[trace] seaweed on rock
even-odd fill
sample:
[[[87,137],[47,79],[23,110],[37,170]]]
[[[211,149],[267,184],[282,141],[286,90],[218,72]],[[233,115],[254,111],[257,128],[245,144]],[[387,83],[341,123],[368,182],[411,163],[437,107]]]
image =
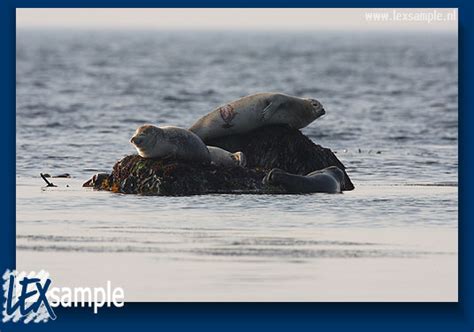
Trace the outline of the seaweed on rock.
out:
[[[90,179],[85,186],[122,193],[149,195],[166,195],[175,196],[220,193],[257,193],[261,191],[263,186],[261,182],[266,173],[262,170],[244,168],[240,167],[228,168],[222,166],[184,163],[174,160],[146,159],[136,155],[131,155],[123,158],[114,165],[112,173],[101,177],[96,176],[97,180]]]
[[[343,169],[346,177],[344,190],[352,190],[354,186],[345,172],[345,168],[333,153],[328,149],[315,144],[298,130],[280,126],[264,127],[242,135],[230,136],[207,142],[206,144],[220,147],[232,152],[241,151],[247,156],[247,168],[237,166],[231,168],[210,164],[186,163],[169,159],[146,159],[136,155],[127,156],[117,162],[114,166],[111,174],[97,174],[83,186],[120,193],[151,195],[168,195],[175,196],[220,193],[285,193],[279,188],[267,188],[263,186],[262,181],[267,172],[273,168],[280,168],[295,174],[306,174],[312,171],[332,166],[336,166]]]

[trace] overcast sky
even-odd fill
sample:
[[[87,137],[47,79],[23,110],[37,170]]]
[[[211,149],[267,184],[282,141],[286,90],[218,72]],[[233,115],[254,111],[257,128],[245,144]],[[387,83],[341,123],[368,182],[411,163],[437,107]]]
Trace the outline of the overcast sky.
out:
[[[139,29],[155,29],[236,30],[367,30],[442,30],[457,31],[457,9],[394,9],[375,9],[227,9],[111,9],[17,9],[17,28],[31,27],[38,28],[76,28]],[[387,21],[370,19],[371,13],[386,13]],[[421,18],[420,13],[424,13],[425,17],[437,15],[440,19],[436,21],[415,21]]]

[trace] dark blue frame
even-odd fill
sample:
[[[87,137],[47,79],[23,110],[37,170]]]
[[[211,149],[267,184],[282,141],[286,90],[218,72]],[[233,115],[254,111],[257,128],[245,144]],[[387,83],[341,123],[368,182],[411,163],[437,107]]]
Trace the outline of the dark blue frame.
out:
[[[219,331],[228,330],[277,330],[314,329],[325,331],[349,331],[353,330],[374,331],[474,331],[474,242],[473,207],[470,203],[471,196],[468,190],[473,184],[472,170],[474,165],[470,145],[474,131],[469,129],[473,122],[473,84],[473,25],[469,13],[474,14],[471,1],[459,1],[437,0],[393,1],[367,0],[351,2],[347,0],[324,1],[292,0],[236,0],[224,2],[215,0],[193,2],[189,0],[173,1],[120,0],[110,1],[71,0],[67,2],[56,0],[1,0],[0,5],[0,68],[1,121],[0,140],[4,147],[2,160],[0,166],[2,175],[0,237],[0,273],[15,266],[15,159],[15,8],[52,7],[248,7],[313,7],[412,8],[459,7],[459,214],[459,303],[209,303],[127,303],[124,308],[112,308],[102,309],[99,315],[94,315],[90,309],[55,309],[58,320],[44,324],[9,323],[0,325],[0,331],[21,330],[61,331],[66,330],[122,330],[127,331],[149,327],[164,331],[202,329]]]

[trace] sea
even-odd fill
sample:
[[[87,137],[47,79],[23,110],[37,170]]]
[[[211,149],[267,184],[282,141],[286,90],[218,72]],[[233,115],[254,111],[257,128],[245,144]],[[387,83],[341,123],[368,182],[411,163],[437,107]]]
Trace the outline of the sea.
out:
[[[458,42],[456,32],[270,31],[57,30],[17,29],[16,44],[16,197],[17,269],[48,269],[56,285],[100,285],[109,280],[123,287],[128,301],[457,301],[458,157]],[[331,149],[345,166],[356,190],[340,194],[278,195],[208,195],[181,197],[125,195],[82,188],[82,184],[97,172],[110,172],[116,160],[136,152],[128,141],[138,126],[146,123],[190,127],[198,118],[225,103],[256,92],[278,92],[320,100],[327,113],[301,131],[317,144]],[[50,178],[58,187],[47,188],[39,174],[70,174],[71,178]]]

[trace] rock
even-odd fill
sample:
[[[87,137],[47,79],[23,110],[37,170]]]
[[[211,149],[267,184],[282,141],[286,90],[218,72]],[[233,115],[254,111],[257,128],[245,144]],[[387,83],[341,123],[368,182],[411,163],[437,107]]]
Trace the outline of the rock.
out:
[[[262,191],[262,180],[265,175],[264,170],[251,169],[240,167],[229,168],[221,166],[198,164],[190,164],[172,160],[146,159],[136,155],[130,155],[117,162],[110,175],[102,173],[95,176],[82,186],[122,193],[150,195],[166,195],[175,196],[220,193],[258,193]]]
[[[51,177],[55,178],[71,178],[71,175],[68,173],[64,173],[60,174],[57,175]]]
[[[274,168],[280,168],[295,174],[304,174],[330,166],[337,166],[344,171],[346,178],[346,187],[342,190],[353,190],[354,186],[345,172],[345,168],[342,164],[330,150],[315,144],[299,131],[286,127],[275,126],[263,128],[243,135],[230,136],[211,141],[205,144],[220,147],[232,152],[242,151],[247,156],[247,167],[228,167],[205,164],[191,163],[186,163],[176,160],[146,159],[136,155],[126,156],[115,164],[111,174],[101,173],[96,175],[82,186],[121,193],[151,195],[166,195],[177,196],[201,194],[230,193],[285,193],[282,188],[271,188],[263,186],[262,181],[267,172]]]
[[[90,179],[83,184],[83,187],[94,187],[98,189],[103,189],[100,187],[104,186],[107,187],[107,186],[104,181],[108,181],[110,176],[110,174],[106,173],[97,173]]]
[[[68,173],[64,173],[52,176],[48,173],[42,173],[45,178],[71,178],[71,175]]]
[[[305,175],[313,171],[325,168],[331,166],[336,166],[345,172],[345,191],[353,190],[354,186],[347,174],[343,165],[330,149],[315,144],[298,130],[290,128],[286,126],[270,126],[258,129],[243,135],[237,135],[229,136],[205,142],[207,145],[220,147],[231,152],[243,151],[247,159],[247,167],[253,168],[257,167],[269,170],[275,168],[279,168],[294,174]]]

